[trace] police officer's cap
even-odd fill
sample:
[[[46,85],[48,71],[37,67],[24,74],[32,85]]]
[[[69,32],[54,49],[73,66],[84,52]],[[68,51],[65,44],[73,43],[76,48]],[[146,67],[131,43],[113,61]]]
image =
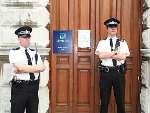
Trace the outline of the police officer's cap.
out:
[[[117,27],[120,22],[120,21],[115,18],[111,18],[107,19],[104,23],[105,26],[112,28],[113,27]]]
[[[16,36],[17,34],[19,38],[20,37],[24,37],[23,38],[31,37],[30,33],[32,32],[32,28],[28,26],[23,26],[19,28],[15,31]]]

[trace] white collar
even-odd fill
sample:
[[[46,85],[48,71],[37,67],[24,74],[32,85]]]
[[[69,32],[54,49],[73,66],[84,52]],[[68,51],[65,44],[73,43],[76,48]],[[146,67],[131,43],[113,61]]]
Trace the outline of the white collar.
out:
[[[111,37],[109,36],[108,35],[107,40],[110,40],[112,37],[113,40],[117,40],[118,38],[115,36]]]
[[[29,48],[25,48],[22,46],[20,46],[20,49],[24,51],[26,50],[24,49],[31,50]]]

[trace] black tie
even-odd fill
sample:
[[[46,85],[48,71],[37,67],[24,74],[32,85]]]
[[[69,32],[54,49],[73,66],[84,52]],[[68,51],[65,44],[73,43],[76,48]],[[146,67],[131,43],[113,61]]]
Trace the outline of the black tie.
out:
[[[27,50],[28,49],[25,49],[25,53],[27,57],[28,61],[28,65],[32,65],[31,59],[29,54]],[[29,73],[31,81],[32,80],[36,79],[35,78],[34,73]]]
[[[111,37],[110,39],[110,43],[111,51],[113,51],[113,42]],[[114,58],[113,60],[112,58],[113,66],[117,66],[117,62]]]

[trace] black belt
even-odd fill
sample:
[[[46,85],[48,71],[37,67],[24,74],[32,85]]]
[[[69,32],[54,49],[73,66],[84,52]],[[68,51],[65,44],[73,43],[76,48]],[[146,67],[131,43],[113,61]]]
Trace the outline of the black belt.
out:
[[[39,83],[39,79],[35,80],[12,80],[12,84],[20,84],[29,85],[38,84]]]
[[[106,66],[100,65],[99,67],[102,72],[121,72],[122,73],[126,71],[126,69],[125,64],[121,64],[123,65],[113,66]]]
[[[100,69],[105,72],[111,72],[118,71],[119,68],[115,67],[105,66],[101,66],[101,68]]]

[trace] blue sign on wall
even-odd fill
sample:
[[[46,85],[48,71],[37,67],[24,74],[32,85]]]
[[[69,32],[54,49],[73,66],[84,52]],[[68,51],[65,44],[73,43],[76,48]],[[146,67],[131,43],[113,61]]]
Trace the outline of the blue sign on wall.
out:
[[[64,31],[56,30],[58,31],[53,31],[53,53],[72,53],[72,31],[70,30],[62,30]]]

